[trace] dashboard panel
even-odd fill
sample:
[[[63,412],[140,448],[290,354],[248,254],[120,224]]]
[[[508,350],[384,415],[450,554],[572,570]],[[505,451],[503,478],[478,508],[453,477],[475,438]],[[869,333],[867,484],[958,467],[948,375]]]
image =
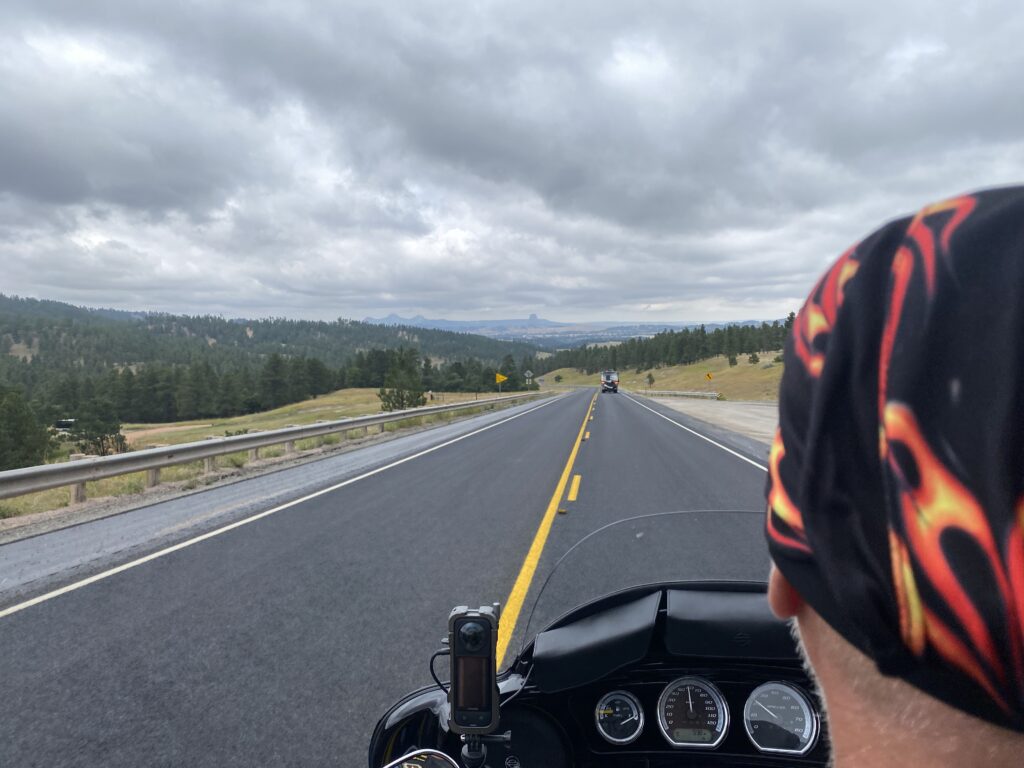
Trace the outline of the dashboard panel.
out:
[[[666,768],[689,765],[704,768],[793,768],[827,766],[829,759],[828,734],[818,701],[786,624],[770,614],[762,585],[711,583],[629,590],[581,607],[540,634],[498,681],[502,697],[499,730],[489,748],[488,765],[517,768]],[[456,756],[463,745],[446,727],[447,707],[444,691],[428,687],[399,702],[378,724],[371,744],[370,766],[416,747],[434,747]]]
[[[517,698],[514,707],[527,709],[561,727],[565,743],[578,746],[571,763],[582,768],[665,768],[669,766],[824,766],[828,763],[827,737],[810,681],[799,664],[729,661],[668,656],[651,659],[622,669],[593,684],[560,693],[543,693],[528,686]],[[764,684],[778,682],[794,686],[805,695],[812,709],[814,737],[804,754],[763,752],[756,747],[744,725],[744,710],[752,693]],[[670,685],[683,678],[709,681],[720,694],[727,711],[727,720],[720,741],[713,746],[672,746],[659,725],[658,703]],[[601,735],[595,715],[596,707],[608,693],[623,692],[636,701],[642,710],[643,727],[639,734],[622,744],[612,743]]]

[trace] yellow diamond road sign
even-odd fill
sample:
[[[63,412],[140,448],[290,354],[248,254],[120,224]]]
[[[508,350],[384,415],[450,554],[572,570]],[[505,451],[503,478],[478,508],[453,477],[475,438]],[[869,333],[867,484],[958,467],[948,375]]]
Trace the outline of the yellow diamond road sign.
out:
[[[499,384],[508,380],[508,377],[499,373],[495,373],[495,381]]]
[[[713,379],[713,376],[711,372],[707,372],[706,375],[706,379],[710,381],[711,380]]]

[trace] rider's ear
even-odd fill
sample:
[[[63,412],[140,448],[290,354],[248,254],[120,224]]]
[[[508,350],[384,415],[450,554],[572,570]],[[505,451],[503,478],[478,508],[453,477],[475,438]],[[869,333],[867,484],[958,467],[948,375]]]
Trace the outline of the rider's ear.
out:
[[[804,606],[804,601],[782,573],[773,565],[770,574],[768,588],[768,600],[771,608],[775,615],[782,619],[788,619],[796,616]]]

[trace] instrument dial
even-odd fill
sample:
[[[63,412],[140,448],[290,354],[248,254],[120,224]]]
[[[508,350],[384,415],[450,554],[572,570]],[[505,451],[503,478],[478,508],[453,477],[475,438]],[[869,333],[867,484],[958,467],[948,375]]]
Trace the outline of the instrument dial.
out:
[[[748,737],[759,751],[768,753],[804,755],[813,748],[817,740],[819,729],[819,718],[808,697],[797,687],[785,682],[768,682],[755,689],[749,696],[744,708],[744,724]]]
[[[729,721],[728,708],[722,695],[712,683],[700,677],[682,677],[670,683],[661,694],[658,707],[659,725],[663,735],[672,746],[677,747],[713,749],[719,745],[727,733]]]
[[[625,691],[614,691],[607,694],[600,699],[595,710],[595,720],[598,731],[605,740],[613,744],[630,744],[638,738],[643,730],[644,718],[642,707],[635,696]]]

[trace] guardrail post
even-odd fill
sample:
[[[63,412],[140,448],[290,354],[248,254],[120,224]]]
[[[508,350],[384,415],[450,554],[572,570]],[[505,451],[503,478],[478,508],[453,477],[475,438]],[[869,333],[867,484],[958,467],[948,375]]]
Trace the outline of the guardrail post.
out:
[[[162,467],[202,461],[205,472],[216,471],[217,457],[246,451],[251,462],[259,459],[259,447],[286,444],[288,451],[294,453],[299,441],[323,442],[323,425],[312,428],[296,428],[271,431],[263,435],[249,434],[210,438],[218,445],[190,443],[168,449],[166,445],[150,445],[139,451],[106,457],[91,457],[87,466],[77,466],[70,462],[0,471],[0,500],[54,488],[69,487],[71,504],[86,499],[86,482],[128,474],[145,472],[145,488],[150,489],[160,484]],[[437,417],[433,414],[376,415],[328,421],[333,429],[349,438],[387,432],[388,423],[427,422]],[[532,395],[516,395],[488,401],[474,393],[474,402],[441,406],[437,414],[448,420],[459,414],[493,409],[506,402]],[[86,458],[75,454],[71,459]],[[371,434],[369,426],[376,428]]]
[[[296,453],[295,442],[294,438],[285,442],[284,445],[285,454],[290,455]],[[298,426],[293,424],[289,424],[284,428],[292,428]]]
[[[203,473],[207,475],[215,472],[217,465],[215,456],[204,458],[204,464]],[[205,440],[217,440],[221,438],[216,436],[207,436]]]
[[[84,482],[71,485],[70,503],[75,504],[85,502],[87,497],[86,492],[86,484]],[[87,454],[81,453],[75,453],[69,455],[69,460],[74,461],[87,458]]]

